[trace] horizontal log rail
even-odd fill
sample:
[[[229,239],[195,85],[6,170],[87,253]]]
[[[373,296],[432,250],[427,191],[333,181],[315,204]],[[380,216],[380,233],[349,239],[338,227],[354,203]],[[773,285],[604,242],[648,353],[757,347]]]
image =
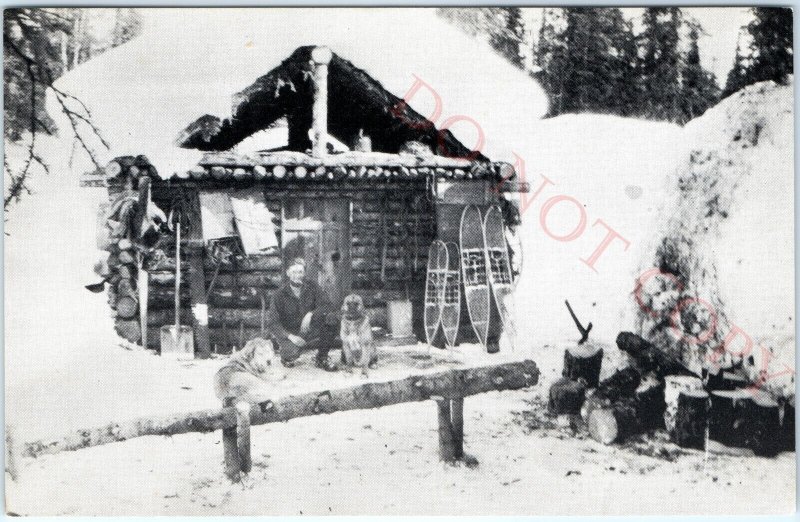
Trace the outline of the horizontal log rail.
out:
[[[218,409],[211,409],[158,417],[145,417],[125,422],[113,423],[103,426],[78,430],[65,436],[23,443],[16,449],[14,444],[8,444],[9,461],[16,462],[16,456],[33,458],[65,451],[72,451],[151,435],[170,436],[193,432],[204,433],[220,430],[229,437],[235,437],[239,427],[239,439],[249,441],[249,426],[288,421],[296,418],[347,411],[377,408],[404,403],[435,400],[442,412],[446,401],[455,401],[454,409],[460,413],[464,397],[491,391],[516,390],[536,385],[540,373],[534,361],[526,360],[492,366],[458,369],[383,382],[371,382],[347,388],[327,390],[286,397],[250,406],[249,423],[243,421],[240,403],[237,423],[237,406],[231,405]],[[452,442],[458,449],[440,446],[440,454],[448,458],[461,452],[463,429],[460,425],[464,420],[456,418],[454,425],[440,425],[440,430],[451,430],[456,436]],[[241,470],[241,466],[232,466],[226,456],[226,468]],[[239,447],[239,454],[248,454],[249,448]],[[446,417],[440,413],[440,422]]]

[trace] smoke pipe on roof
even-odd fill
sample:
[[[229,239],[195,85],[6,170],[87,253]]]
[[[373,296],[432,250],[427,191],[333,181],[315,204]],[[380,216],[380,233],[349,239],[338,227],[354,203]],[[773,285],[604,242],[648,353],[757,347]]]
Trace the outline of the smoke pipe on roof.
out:
[[[312,115],[312,156],[320,158],[327,154],[327,127],[328,105],[328,65],[332,57],[332,53],[328,47],[320,46],[313,49],[311,53],[311,62],[313,66],[313,75],[314,89]]]

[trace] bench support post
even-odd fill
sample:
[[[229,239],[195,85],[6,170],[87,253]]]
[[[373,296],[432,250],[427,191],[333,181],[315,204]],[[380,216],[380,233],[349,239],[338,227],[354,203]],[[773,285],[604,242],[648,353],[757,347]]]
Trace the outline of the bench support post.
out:
[[[250,404],[245,402],[241,402],[236,405],[237,415],[237,442],[240,470],[244,473],[249,473],[252,467],[251,454],[250,431],[251,424],[250,419]]]
[[[225,474],[232,482],[238,482],[240,478],[241,467],[238,446],[237,426],[223,428],[222,432],[224,456]],[[233,401],[230,399],[226,399],[223,403],[223,407],[228,407],[233,406]]]
[[[438,419],[439,453],[441,461],[450,462],[462,459],[464,455],[463,448],[463,398],[455,399],[447,399],[440,397],[433,397],[437,405]]]
[[[461,398],[451,400],[451,418],[454,446],[454,459],[462,459],[464,456],[463,431],[463,411],[464,399]]]

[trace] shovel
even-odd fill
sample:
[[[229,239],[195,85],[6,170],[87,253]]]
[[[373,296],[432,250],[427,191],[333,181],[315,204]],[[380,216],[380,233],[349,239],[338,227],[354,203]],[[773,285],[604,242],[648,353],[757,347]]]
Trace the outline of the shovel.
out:
[[[166,356],[180,360],[189,360],[194,358],[194,346],[193,331],[190,326],[180,326],[180,299],[181,265],[180,251],[181,245],[181,230],[180,219],[175,220],[176,228],[176,249],[175,296],[175,323],[173,326],[167,325],[162,327],[160,332],[161,348],[161,355]]]

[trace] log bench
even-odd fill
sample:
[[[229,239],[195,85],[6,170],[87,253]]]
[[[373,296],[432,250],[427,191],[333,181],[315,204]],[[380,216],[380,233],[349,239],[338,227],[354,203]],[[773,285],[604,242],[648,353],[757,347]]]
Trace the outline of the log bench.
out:
[[[464,457],[463,437],[464,433],[463,406],[465,397],[491,391],[517,390],[533,386],[538,382],[539,371],[534,361],[526,360],[506,364],[458,369],[383,382],[369,382],[350,387],[296,395],[254,404],[226,402],[222,408],[184,413],[161,417],[148,417],[81,430],[59,437],[20,444],[7,443],[7,461],[18,467],[18,457],[36,458],[42,455],[75,450],[152,435],[172,436],[192,432],[206,433],[221,430],[222,434],[226,475],[232,480],[238,480],[241,474],[249,472],[252,465],[250,449],[251,426],[286,421],[296,418],[346,411],[377,408],[404,403],[433,400],[437,406],[439,454],[442,460],[455,461]]]

